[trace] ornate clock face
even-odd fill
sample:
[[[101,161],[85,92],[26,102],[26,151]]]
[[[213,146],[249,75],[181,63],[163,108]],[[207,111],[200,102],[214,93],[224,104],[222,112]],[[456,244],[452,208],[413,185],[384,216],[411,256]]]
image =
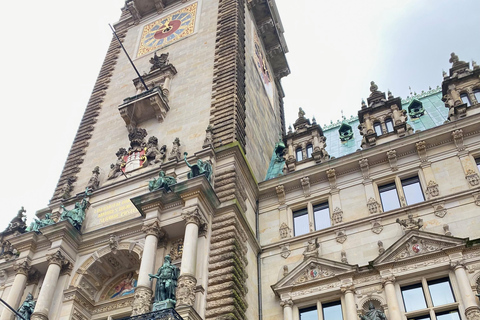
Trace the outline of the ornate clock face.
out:
[[[197,3],[194,3],[173,13],[144,26],[137,55],[139,57],[151,52],[193,33],[195,25],[195,20],[197,7]]]

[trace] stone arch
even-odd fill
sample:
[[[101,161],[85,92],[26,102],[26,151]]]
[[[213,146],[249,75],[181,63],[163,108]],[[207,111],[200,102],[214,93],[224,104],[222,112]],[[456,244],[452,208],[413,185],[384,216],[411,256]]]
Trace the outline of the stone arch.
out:
[[[383,298],[377,295],[369,295],[360,301],[359,305],[360,309],[361,312],[364,313],[369,310],[369,303],[372,302],[375,308],[380,310],[385,311],[386,307],[386,303],[383,299]]]
[[[480,295],[480,272],[477,272],[473,277],[474,282],[473,283],[474,287],[475,285],[475,289],[478,295],[479,293]]]
[[[107,245],[92,253],[80,267],[76,271],[70,282],[70,286],[77,288],[85,294],[92,302],[99,298],[99,292],[103,290],[106,284],[109,283],[119,275],[129,271],[136,270],[140,267],[140,262],[144,247],[143,243],[135,241],[123,241],[118,244],[115,252]]]

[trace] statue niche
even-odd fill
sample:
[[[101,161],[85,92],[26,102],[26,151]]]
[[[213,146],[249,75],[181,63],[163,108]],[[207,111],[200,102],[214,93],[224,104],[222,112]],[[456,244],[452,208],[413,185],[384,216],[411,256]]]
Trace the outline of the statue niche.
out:
[[[179,268],[171,263],[171,257],[167,254],[164,259],[164,263],[158,270],[156,274],[149,274],[150,280],[154,278],[157,279],[155,289],[154,302],[152,311],[162,310],[163,309],[174,308],[176,304],[176,298],[175,294],[176,290],[178,277],[180,273]]]

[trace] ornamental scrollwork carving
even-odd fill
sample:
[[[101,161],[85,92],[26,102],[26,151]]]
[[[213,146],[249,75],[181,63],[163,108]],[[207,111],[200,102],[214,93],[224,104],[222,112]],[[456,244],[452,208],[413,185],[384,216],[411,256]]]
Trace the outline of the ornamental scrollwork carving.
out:
[[[202,217],[201,216],[199,209],[196,207],[190,207],[192,208],[187,208],[182,211],[182,217],[185,221],[186,225],[191,223],[195,224],[200,227],[200,225],[204,224],[205,223]]]
[[[368,211],[369,209],[370,214],[378,213],[381,212],[381,208],[379,203],[372,197],[371,196],[367,203]]]
[[[471,169],[468,169],[465,177],[470,185],[472,186],[476,186],[479,185],[480,181],[480,178],[478,174]]]
[[[341,223],[343,220],[343,211],[338,207],[336,207],[333,212],[332,217],[333,220],[335,224]]]
[[[416,220],[414,219],[412,214],[408,214],[408,218],[406,219],[401,219],[397,218],[396,221],[399,224],[405,229],[408,230],[418,230],[423,227],[423,219],[420,218]]]
[[[144,287],[137,287],[135,290],[134,297],[134,301],[132,307],[132,316],[143,314],[150,312],[150,306],[152,302],[152,290],[148,288]]]
[[[336,231],[336,240],[337,242],[342,244],[346,241],[347,237],[345,229],[340,230]]]
[[[196,278],[190,275],[185,274],[180,276],[178,280],[178,284],[176,293],[177,305],[184,305],[193,306],[195,302],[195,287],[197,282]]]
[[[426,191],[428,198],[431,198],[439,196],[439,192],[438,185],[435,181],[431,180],[428,183]]]
[[[17,274],[21,274],[27,276],[31,268],[31,267],[30,263],[26,260],[22,262],[14,265],[13,264],[13,268],[16,273]]]
[[[70,262],[63,256],[63,255],[60,251],[56,251],[55,253],[48,255],[47,256],[47,260],[49,263],[50,264],[55,264],[61,267],[62,267]]]
[[[152,235],[158,238],[159,239],[163,238],[165,236],[165,232],[160,226],[159,222],[156,219],[153,223],[146,225],[145,224],[142,228],[142,231],[148,235]]]
[[[383,226],[380,219],[376,219],[376,220],[371,221],[372,229],[371,227],[372,232],[377,233],[375,234],[380,234],[383,230]]]
[[[283,239],[288,238],[290,236],[291,232],[291,230],[285,222],[283,222],[280,227],[279,229],[280,237]]]

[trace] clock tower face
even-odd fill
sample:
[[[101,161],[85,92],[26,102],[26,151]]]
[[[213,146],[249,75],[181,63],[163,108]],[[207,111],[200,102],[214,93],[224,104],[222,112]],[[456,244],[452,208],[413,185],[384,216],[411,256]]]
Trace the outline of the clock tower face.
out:
[[[137,57],[139,57],[156,50],[164,46],[172,43],[180,39],[193,33],[194,31],[197,6],[197,2],[190,5],[144,26],[141,37]]]

